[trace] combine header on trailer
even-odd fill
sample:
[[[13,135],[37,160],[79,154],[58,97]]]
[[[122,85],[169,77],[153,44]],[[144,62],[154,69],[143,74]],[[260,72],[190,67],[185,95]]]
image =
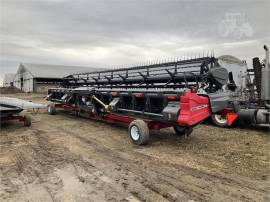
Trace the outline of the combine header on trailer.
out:
[[[221,89],[228,82],[228,74],[227,70],[219,65],[216,57],[203,57],[201,58],[155,64],[127,68],[104,70],[96,72],[89,72],[70,75],[65,78],[62,87],[49,89],[47,99],[53,103],[48,107],[48,111],[51,115],[55,113],[56,108],[60,108],[74,112],[79,115],[112,123],[122,123],[129,124],[129,134],[131,139],[134,143],[139,145],[147,143],[149,139],[149,129],[159,129],[169,127],[174,127],[175,133],[180,134],[188,135],[192,132],[192,128],[207,118],[213,113],[217,113],[227,107],[229,98]]]

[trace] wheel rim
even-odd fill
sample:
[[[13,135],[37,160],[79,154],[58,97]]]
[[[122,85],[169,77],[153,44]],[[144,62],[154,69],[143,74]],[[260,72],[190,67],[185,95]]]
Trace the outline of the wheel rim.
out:
[[[135,126],[132,126],[130,130],[131,138],[136,141],[139,139],[140,135],[138,127],[134,125]]]
[[[227,120],[226,118],[221,115],[217,114],[215,114],[215,119],[218,123],[225,124],[226,124]]]

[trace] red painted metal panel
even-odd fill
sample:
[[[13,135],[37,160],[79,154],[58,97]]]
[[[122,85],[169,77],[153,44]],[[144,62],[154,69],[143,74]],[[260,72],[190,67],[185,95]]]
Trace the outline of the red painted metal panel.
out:
[[[148,125],[149,129],[159,130],[163,128],[166,128],[174,126],[170,123],[166,123],[154,121],[150,121],[149,123],[148,121]]]
[[[111,113],[108,114],[104,116],[104,120],[109,123],[118,123],[116,122],[120,123],[118,122],[122,123],[127,124],[131,123],[134,119],[134,118],[127,116],[119,115]]]
[[[181,125],[187,126],[191,126],[195,125],[199,123],[211,115],[211,112],[209,103],[209,99],[206,97],[198,95],[195,93],[190,92],[186,92],[183,96],[180,97],[180,104],[181,108],[179,117],[178,118],[178,123]]]
[[[56,109],[57,108],[61,108],[67,111],[76,111],[76,107],[73,106],[68,104],[63,104],[57,103],[59,104],[55,104]]]
[[[24,117],[20,115],[11,115],[9,116],[2,116],[0,119],[2,121],[17,120],[21,122],[24,121]]]
[[[226,116],[227,121],[227,125],[230,126],[232,125],[234,121],[238,118],[238,115],[235,113],[228,113]]]

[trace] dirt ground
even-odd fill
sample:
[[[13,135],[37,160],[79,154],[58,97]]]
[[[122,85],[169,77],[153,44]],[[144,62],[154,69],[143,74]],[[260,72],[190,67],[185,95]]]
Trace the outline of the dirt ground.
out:
[[[77,117],[68,113],[60,112],[56,115],[48,115],[45,110],[36,113],[28,112],[32,118],[32,126],[28,128],[17,122],[2,123],[0,141],[1,146],[0,155],[0,201],[29,201],[33,202],[62,201],[130,201],[134,202],[141,201],[187,201],[191,202],[198,201],[269,201],[269,189],[270,185],[269,174],[270,169],[269,160],[270,136],[269,131],[260,129],[242,128],[224,129],[205,124],[198,125],[189,138],[179,137],[174,134],[172,129],[166,129],[159,131],[152,131],[150,143],[146,146],[136,146],[131,143],[127,134],[127,127],[113,125]],[[45,103],[44,98],[40,95],[15,94],[14,96],[41,103]]]

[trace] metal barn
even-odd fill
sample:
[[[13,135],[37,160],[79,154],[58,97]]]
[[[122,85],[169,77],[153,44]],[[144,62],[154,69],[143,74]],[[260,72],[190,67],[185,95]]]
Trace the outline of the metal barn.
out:
[[[9,73],[4,75],[3,84],[4,87],[8,87],[13,86],[14,83],[13,83],[15,75],[16,74]]]
[[[54,87],[59,85],[59,84],[62,80],[63,77],[75,72],[89,72],[98,70],[98,68],[85,67],[71,66],[51,65],[43,64],[37,64],[21,63],[19,66],[17,71],[14,77],[13,85],[17,88],[20,89],[25,92],[46,92],[48,88]]]

